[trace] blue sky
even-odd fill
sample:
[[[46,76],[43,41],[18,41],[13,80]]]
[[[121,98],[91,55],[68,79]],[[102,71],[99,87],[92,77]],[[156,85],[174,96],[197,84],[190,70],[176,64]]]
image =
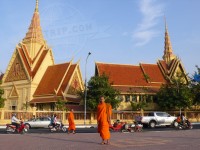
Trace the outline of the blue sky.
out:
[[[200,65],[200,20],[198,15],[200,14],[200,0],[55,0],[39,0],[39,7],[41,26],[46,40],[48,44],[53,50],[55,62],[60,63],[67,62],[73,59],[74,63],[80,60],[81,70],[84,78],[85,72],[85,65],[88,52],[92,53],[89,57],[87,63],[87,79],[94,75],[95,67],[95,62],[138,65],[140,63],[146,63],[155,64],[158,59],[162,59],[164,47],[164,32],[165,28],[164,15],[166,17],[168,28],[174,54],[181,59],[187,73],[192,74],[196,71],[195,65]],[[0,16],[1,20],[0,25],[0,71],[5,72],[16,45],[24,38],[31,21],[35,6],[35,0],[0,0]]]

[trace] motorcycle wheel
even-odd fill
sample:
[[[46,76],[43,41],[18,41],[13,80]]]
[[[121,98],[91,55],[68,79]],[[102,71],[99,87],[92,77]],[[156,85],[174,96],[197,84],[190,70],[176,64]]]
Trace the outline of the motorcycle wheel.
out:
[[[134,133],[135,131],[132,127],[130,130],[131,133]]]
[[[30,126],[26,124],[24,128],[25,129],[26,129],[27,133],[29,131],[30,127]]]
[[[10,127],[6,127],[6,133],[10,134],[13,133],[14,133],[14,129],[13,129]]]
[[[29,132],[28,131],[25,127],[21,132],[21,134],[25,134]]]
[[[129,132],[125,129],[122,129],[121,132],[123,133],[127,133]]]
[[[62,127],[62,131],[65,132],[67,131],[67,128],[66,127]]]
[[[140,132],[144,131],[143,130],[142,127],[138,127],[137,131]]]
[[[174,121],[173,125],[176,129],[179,125],[180,124],[176,121]]]

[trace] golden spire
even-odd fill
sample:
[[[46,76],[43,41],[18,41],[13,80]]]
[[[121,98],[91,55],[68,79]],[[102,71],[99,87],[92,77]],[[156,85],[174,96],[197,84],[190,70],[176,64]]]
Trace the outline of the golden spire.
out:
[[[39,0],[36,0],[36,5],[34,13],[32,18],[31,23],[28,29],[28,32],[27,32],[25,37],[22,42],[27,45],[30,57],[33,59],[36,55],[40,46],[45,44],[46,43],[44,38],[43,37],[42,30],[40,24],[40,18],[39,14],[38,7]]]
[[[36,3],[35,12],[38,12],[38,8],[39,0],[36,0]]]
[[[173,53],[172,47],[171,44],[169,35],[166,21],[166,18],[164,18],[165,20],[165,42],[164,53],[163,58],[167,63],[168,65],[171,61],[172,60],[176,57]]]

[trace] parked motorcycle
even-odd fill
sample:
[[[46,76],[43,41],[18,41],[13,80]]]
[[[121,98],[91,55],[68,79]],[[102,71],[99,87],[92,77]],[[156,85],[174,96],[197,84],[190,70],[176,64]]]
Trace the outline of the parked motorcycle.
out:
[[[141,123],[135,122],[133,123],[129,123],[131,124],[126,123],[123,127],[122,132],[132,132],[130,133],[137,132],[141,132],[143,129],[143,125]]]
[[[20,122],[20,125],[18,129],[16,129],[16,126],[12,124],[6,124],[6,131],[8,134],[13,133],[19,133],[23,134],[28,132],[29,128],[30,127],[26,125],[22,122]]]
[[[51,132],[60,131],[66,132],[67,130],[67,128],[63,126],[65,125],[62,123],[59,124],[58,122],[55,126],[54,128],[53,125],[54,124],[49,124],[49,126],[48,126]]]
[[[116,120],[113,124],[114,125],[110,124],[109,129],[111,132],[113,131],[117,132],[122,131],[123,125],[124,127],[125,122],[120,122],[120,120]]]
[[[135,125],[135,130],[133,131],[138,132],[144,131],[143,130],[143,124],[140,122],[135,121],[134,123]]]

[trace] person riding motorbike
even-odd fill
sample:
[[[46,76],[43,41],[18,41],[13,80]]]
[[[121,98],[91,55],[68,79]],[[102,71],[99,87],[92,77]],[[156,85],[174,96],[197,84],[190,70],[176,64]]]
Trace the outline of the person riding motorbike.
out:
[[[185,114],[181,114],[181,121],[182,125],[186,125],[188,128],[190,126],[190,122],[189,121],[184,115]]]
[[[53,124],[53,129],[55,129],[55,127],[59,127],[61,125],[56,122],[58,122],[57,119],[57,115],[55,113],[54,117],[53,122],[52,126]]]
[[[20,120],[16,118],[16,114],[14,113],[12,116],[11,120],[11,124],[17,127],[15,128],[18,129],[20,124],[19,125],[20,121]]]

